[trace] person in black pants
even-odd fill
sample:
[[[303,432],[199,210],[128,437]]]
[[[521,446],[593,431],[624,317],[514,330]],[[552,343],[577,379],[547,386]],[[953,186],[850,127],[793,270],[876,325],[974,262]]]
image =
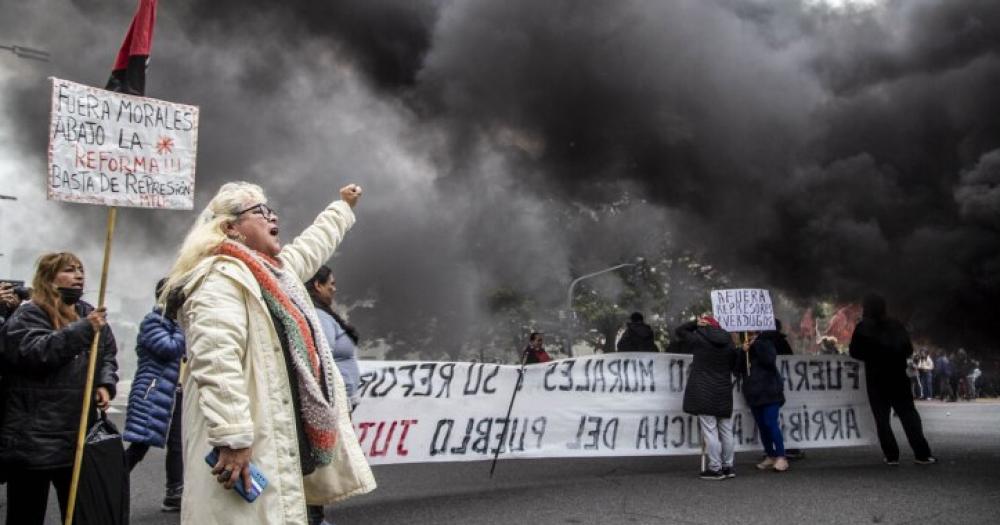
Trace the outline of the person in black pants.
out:
[[[891,411],[895,410],[903,427],[917,464],[928,464],[937,463],[923,434],[921,419],[915,407],[906,372],[906,363],[913,353],[912,343],[906,330],[900,322],[888,317],[885,299],[877,295],[870,295],[864,299],[862,320],[855,329],[849,348],[850,356],[864,362],[866,383],[868,395],[885,461],[889,465],[898,465],[900,451],[891,428]]]
[[[130,392],[123,439],[131,444],[126,450],[127,463],[130,473],[143,458],[151,447],[166,447],[165,469],[166,473],[166,489],[161,510],[168,512],[176,512],[180,510],[183,491],[183,458],[181,425],[183,400],[180,385],[180,371],[186,348],[183,331],[177,323],[164,315],[160,307],[156,306],[144,318],[140,326],[136,348],[138,364]],[[161,279],[156,286],[156,298],[161,296],[165,280]]]
[[[94,406],[101,411],[107,411],[118,381],[115,338],[107,324],[106,312],[80,300],[84,289],[84,270],[80,259],[70,252],[44,254],[39,260],[33,283],[32,300],[21,305],[0,329],[0,368],[4,372],[0,384],[0,477],[7,480],[6,524],[39,525],[45,522],[50,485],[55,487],[61,513],[65,515],[80,418],[80,409],[86,381],[90,347],[96,332],[100,334],[93,392]]]

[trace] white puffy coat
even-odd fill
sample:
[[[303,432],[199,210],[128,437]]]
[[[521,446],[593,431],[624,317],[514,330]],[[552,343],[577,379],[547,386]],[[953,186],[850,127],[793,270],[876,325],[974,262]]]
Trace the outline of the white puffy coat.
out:
[[[338,438],[333,462],[306,477],[302,476],[290,384],[282,348],[258,284],[246,265],[232,257],[216,256],[208,258],[192,271],[184,289],[187,298],[178,317],[186,332],[188,363],[182,378],[185,392],[183,411],[185,478],[181,522],[192,524],[307,524],[306,504],[328,504],[375,489],[375,479],[362,452],[348,414],[349,405],[340,373],[335,374],[334,402],[339,415]],[[311,226],[278,254],[285,270],[294,272],[302,282],[309,279],[330,257],[355,218],[350,206],[341,200],[328,205]],[[216,481],[203,457],[216,445],[237,448],[252,447],[252,461],[268,479],[269,485],[254,503],[248,503],[232,490],[227,490]]]

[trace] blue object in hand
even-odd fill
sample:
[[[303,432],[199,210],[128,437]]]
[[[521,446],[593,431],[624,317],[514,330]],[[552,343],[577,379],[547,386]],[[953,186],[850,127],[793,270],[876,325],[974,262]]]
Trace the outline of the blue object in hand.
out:
[[[246,491],[243,481],[241,477],[237,480],[233,487],[240,496],[248,502],[253,502],[262,492],[267,487],[268,483],[266,478],[252,462],[249,466],[251,475],[251,488],[249,492]],[[219,459],[218,448],[213,448],[211,452],[205,457],[205,461],[209,466],[214,468]],[[238,472],[233,474],[239,476]]]

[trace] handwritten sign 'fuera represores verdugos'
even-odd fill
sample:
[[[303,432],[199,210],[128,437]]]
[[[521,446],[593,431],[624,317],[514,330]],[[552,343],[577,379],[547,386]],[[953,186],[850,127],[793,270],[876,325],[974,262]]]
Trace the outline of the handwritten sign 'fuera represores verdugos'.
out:
[[[49,142],[48,198],[56,200],[113,206],[173,209],[193,209],[199,107],[111,92],[52,77],[53,87]]]
[[[730,332],[775,330],[774,311],[771,298],[767,289],[724,289],[726,290],[712,290],[711,295],[713,315],[720,324],[722,328]]]

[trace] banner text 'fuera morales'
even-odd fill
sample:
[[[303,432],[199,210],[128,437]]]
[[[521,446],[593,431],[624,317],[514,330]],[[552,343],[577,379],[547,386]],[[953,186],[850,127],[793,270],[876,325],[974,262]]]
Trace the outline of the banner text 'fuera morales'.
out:
[[[690,365],[691,356],[671,354],[621,353],[562,360],[525,367],[523,387],[518,395],[510,419],[504,415],[517,379],[518,367],[483,363],[429,362],[362,362],[361,403],[353,417],[362,446],[374,464],[421,462],[486,460],[498,452],[502,458],[549,458],[700,454],[700,439],[696,417],[683,413],[682,399]],[[866,445],[874,442],[875,436],[865,390],[863,364],[842,356],[791,356],[779,358],[787,401],[780,415],[787,446],[802,448]],[[758,449],[757,431],[738,385],[734,385],[734,431],[738,450]]]

